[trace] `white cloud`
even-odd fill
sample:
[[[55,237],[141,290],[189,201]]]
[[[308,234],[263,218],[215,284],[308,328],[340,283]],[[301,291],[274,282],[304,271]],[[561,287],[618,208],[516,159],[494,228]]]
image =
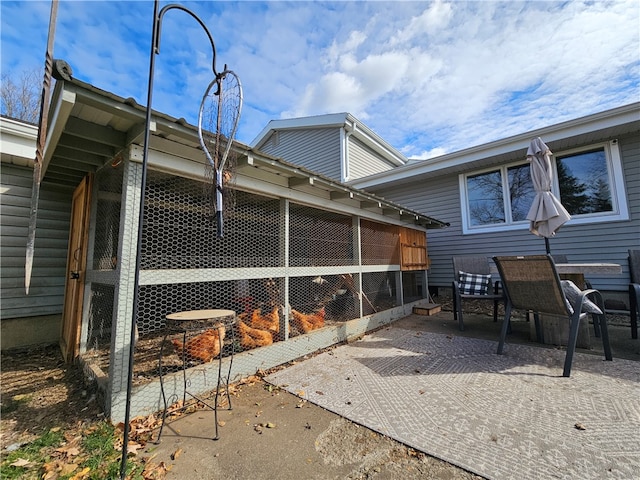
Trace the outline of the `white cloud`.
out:
[[[218,70],[226,63],[242,78],[245,103],[238,138],[247,143],[273,118],[339,112],[351,112],[407,156],[421,158],[449,152],[640,100],[639,18],[640,6],[636,0],[545,2],[489,1],[440,1],[426,2],[189,2],[184,5],[204,20],[216,43]],[[59,8],[55,56],[69,61],[77,77],[113,93],[145,103],[150,49],[152,2],[87,2],[62,0]],[[212,51],[200,26],[184,12],[170,11],[164,16],[160,52],[156,60],[153,108],[194,123],[201,95],[211,79]],[[1,1],[2,72],[43,65],[50,3],[46,1]]]

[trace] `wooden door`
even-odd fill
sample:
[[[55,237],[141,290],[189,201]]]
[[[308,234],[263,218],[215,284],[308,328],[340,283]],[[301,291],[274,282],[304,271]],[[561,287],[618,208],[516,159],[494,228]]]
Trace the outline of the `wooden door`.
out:
[[[79,354],[84,289],[86,269],[91,190],[93,177],[89,174],[74,191],[72,204],[65,290],[60,346],[65,362],[72,362]]]
[[[400,231],[401,255],[401,271],[421,270],[425,270],[429,268],[429,260],[427,254],[426,234],[421,231],[405,227],[399,227]]]

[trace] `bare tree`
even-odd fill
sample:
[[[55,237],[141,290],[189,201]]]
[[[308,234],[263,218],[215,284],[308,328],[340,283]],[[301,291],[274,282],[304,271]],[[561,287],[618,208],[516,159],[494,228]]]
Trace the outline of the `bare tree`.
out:
[[[35,68],[31,70],[24,70],[21,74],[17,75],[11,72],[7,73],[3,72],[1,77],[0,98],[1,102],[0,107],[0,111],[3,115],[30,123],[37,124],[39,120],[42,83],[42,71]]]

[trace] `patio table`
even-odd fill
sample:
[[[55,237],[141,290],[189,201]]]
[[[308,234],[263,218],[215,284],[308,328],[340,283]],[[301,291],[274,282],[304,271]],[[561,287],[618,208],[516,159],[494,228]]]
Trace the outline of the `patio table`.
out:
[[[556,269],[559,274],[582,274],[582,275],[591,273],[604,274],[622,274],[622,268],[621,264],[596,262],[588,263],[578,263],[573,262],[569,263],[555,263]],[[491,273],[498,273],[497,267],[492,262],[491,267]]]

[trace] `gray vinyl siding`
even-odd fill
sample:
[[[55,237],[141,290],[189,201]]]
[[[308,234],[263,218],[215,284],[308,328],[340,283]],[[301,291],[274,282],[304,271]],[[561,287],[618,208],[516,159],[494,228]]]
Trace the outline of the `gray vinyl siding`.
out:
[[[0,307],[0,318],[4,319],[55,314],[62,313],[64,297],[65,274],[69,231],[72,190],[51,185],[44,182],[41,185],[34,259],[29,295],[25,295],[25,260],[31,198],[32,170],[28,168],[3,164],[1,178],[2,189],[0,211],[1,226],[0,235],[0,260],[1,278],[0,293],[2,300]]]
[[[302,129],[275,131],[271,136],[259,149],[265,153],[281,158],[290,163],[295,164],[337,180],[341,180],[341,145],[339,128],[315,128],[313,129]]]
[[[371,149],[352,136],[349,139],[348,149],[349,173],[349,180],[353,180],[392,169],[393,165],[383,159]]]
[[[381,189],[367,188],[372,192],[415,210],[425,212],[438,219],[451,224],[449,228],[427,231],[427,245],[431,266],[429,273],[429,286],[450,286],[453,279],[451,256],[456,255],[486,255],[545,254],[544,238],[533,236],[526,227],[522,230],[462,235],[458,173],[430,179],[425,179],[405,185]],[[596,276],[590,273],[587,277],[595,288],[605,291],[627,291],[629,279],[627,256],[629,248],[640,249],[640,133],[619,138],[630,220],[580,225],[565,225],[550,242],[551,252],[566,254],[572,262],[608,262],[622,264],[623,275]]]

